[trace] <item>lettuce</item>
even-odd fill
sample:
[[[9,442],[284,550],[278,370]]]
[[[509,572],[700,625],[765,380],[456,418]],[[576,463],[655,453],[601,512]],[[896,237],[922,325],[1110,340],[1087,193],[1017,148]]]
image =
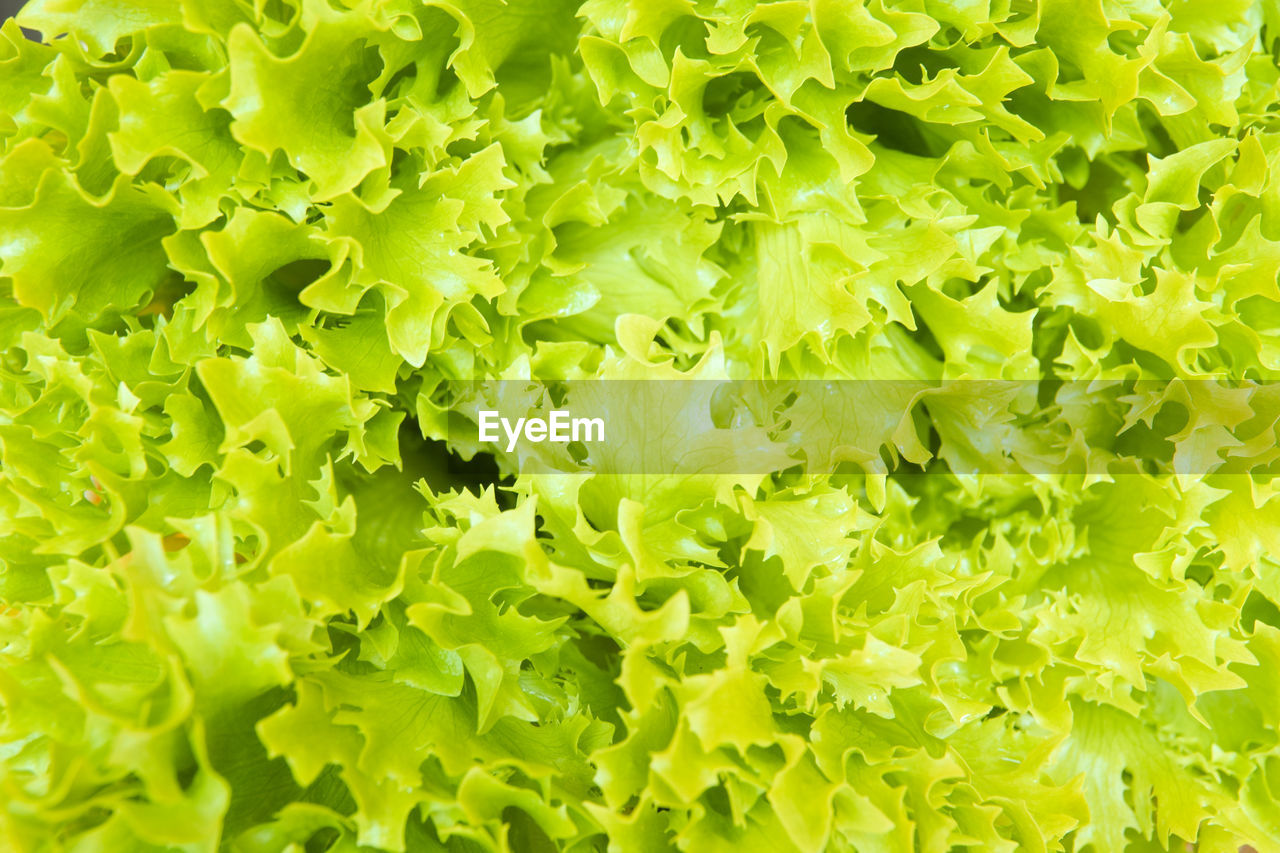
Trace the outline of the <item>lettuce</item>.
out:
[[[0,34],[0,848],[18,851],[513,851],[1019,851],[1280,850],[1280,450],[1280,178],[1276,7],[1247,1],[591,0],[34,0]],[[562,393],[582,404],[626,392],[615,445],[574,455],[497,453],[458,429],[484,405],[529,411]],[[708,388],[763,380],[730,410]]]

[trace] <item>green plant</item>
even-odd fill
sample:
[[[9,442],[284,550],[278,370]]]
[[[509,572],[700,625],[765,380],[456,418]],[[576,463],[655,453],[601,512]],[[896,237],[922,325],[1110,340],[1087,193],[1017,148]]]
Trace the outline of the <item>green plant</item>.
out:
[[[748,851],[1280,850],[1280,503],[1271,476],[1279,421],[1269,384],[1280,365],[1280,147],[1275,4],[1214,0],[876,0],[761,3],[693,0],[33,0],[0,40],[0,847],[18,851]],[[526,472],[448,439],[448,415],[465,380],[716,379],[1024,379],[1048,390],[1040,423],[1090,459],[1087,469],[1041,476],[1009,466],[1005,443],[1033,426],[1013,399],[995,398],[988,432],[960,424],[943,406],[917,411],[922,468],[889,469],[880,457],[915,454],[895,418],[836,422],[859,464],[825,475],[777,461],[753,473],[574,475]],[[1076,409],[1054,383],[1114,379]],[[948,451],[1004,473],[946,474]],[[1157,381],[1155,397],[1132,394],[1137,379]]]

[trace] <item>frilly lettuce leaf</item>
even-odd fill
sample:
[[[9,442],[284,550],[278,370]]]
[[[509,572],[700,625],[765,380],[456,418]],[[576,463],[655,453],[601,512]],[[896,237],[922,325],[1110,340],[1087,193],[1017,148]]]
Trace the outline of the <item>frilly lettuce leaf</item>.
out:
[[[1280,264],[1277,9],[1247,2],[912,2],[241,0],[34,0],[0,29],[0,849],[24,851],[849,851],[1280,850],[1280,507],[1274,482],[1280,436]],[[496,452],[449,429],[487,401],[532,409],[528,389],[578,381],[598,389],[652,383],[611,426],[623,439],[604,449]],[[757,398],[766,418],[726,443],[707,389],[724,380],[848,382],[858,393]]]

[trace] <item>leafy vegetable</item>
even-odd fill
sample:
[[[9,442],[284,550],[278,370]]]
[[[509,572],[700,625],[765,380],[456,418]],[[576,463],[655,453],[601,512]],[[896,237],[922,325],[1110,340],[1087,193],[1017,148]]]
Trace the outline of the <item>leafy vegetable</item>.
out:
[[[0,848],[18,851],[861,851],[1280,850],[1280,502],[1273,475],[1280,453],[1280,170],[1276,6],[1230,0],[855,0],[585,0],[34,0],[0,32]],[[531,393],[655,381],[622,430],[626,457],[579,454],[574,474],[487,449],[455,428],[483,403],[528,409]],[[858,393],[746,399],[763,418],[725,446],[701,380],[826,382]]]

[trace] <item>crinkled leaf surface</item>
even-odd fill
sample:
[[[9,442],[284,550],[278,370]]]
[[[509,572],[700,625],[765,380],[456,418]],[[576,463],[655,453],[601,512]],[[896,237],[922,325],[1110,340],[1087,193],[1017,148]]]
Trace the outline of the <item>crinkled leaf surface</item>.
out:
[[[426,851],[522,853],[609,851],[1280,851],[1280,509],[1274,479],[1280,441],[1280,170],[1278,12],[1268,2],[1133,2],[473,0],[33,0],[0,30],[0,849],[18,851]],[[478,406],[488,380],[652,383],[611,426],[626,442],[585,452],[580,472],[520,470],[536,454],[492,453],[448,433],[450,407]],[[707,387],[732,379],[857,381],[860,392],[760,399],[772,419],[725,443]],[[1052,460],[1084,460],[1086,471],[1043,473]]]

